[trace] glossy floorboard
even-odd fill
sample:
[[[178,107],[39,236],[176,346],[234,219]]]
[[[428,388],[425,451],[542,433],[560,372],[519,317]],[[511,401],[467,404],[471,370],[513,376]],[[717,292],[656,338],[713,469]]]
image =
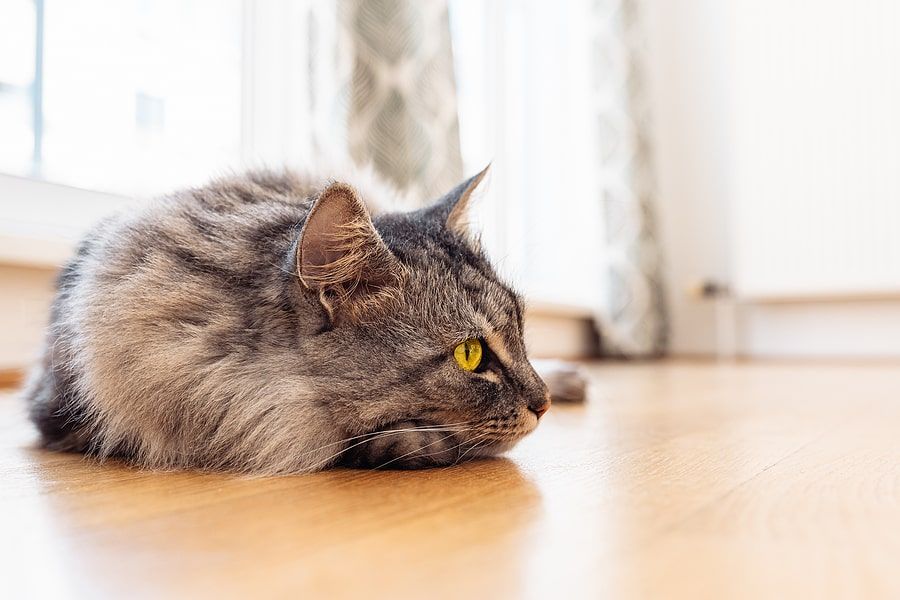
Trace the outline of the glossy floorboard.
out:
[[[554,406],[537,432],[506,458],[423,472],[336,471],[296,477],[256,480],[219,475],[145,472],[32,449],[33,435],[13,398],[0,395],[0,522],[4,597],[299,597],[754,598],[899,598],[900,582],[900,365],[717,364],[668,363],[592,365],[593,391],[585,407]]]

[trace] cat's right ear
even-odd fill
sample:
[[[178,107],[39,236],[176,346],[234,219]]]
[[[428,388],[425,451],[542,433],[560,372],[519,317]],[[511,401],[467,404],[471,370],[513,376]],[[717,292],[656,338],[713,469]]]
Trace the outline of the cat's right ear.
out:
[[[471,202],[476,190],[486,177],[492,165],[488,164],[482,171],[460,184],[437,201],[429,210],[431,215],[441,221],[446,229],[463,238],[469,238],[471,234],[469,223],[469,214]]]
[[[334,183],[321,192],[312,208],[300,235],[296,259],[299,278],[305,287],[318,293],[320,301],[334,323],[346,320],[363,321],[388,305],[398,297],[403,275],[403,268],[376,231],[366,208],[352,187],[341,183]]]

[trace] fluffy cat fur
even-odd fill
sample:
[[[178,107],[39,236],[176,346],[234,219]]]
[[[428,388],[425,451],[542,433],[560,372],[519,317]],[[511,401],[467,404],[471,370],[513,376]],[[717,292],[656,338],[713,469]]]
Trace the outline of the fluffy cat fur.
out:
[[[136,211],[109,218],[84,239],[60,275],[42,362],[33,372],[25,395],[46,448],[122,458],[149,468],[189,468],[275,474],[312,471],[336,465],[412,468],[446,464],[503,451],[534,429],[549,404],[548,389],[526,358],[522,334],[522,300],[497,276],[465,226],[466,207],[484,172],[465,182],[425,210],[386,212],[392,193],[383,187],[366,185],[361,196],[355,187],[318,176],[256,172],[173,194]],[[475,336],[487,344],[487,369],[479,373],[463,371],[452,358],[455,345]]]

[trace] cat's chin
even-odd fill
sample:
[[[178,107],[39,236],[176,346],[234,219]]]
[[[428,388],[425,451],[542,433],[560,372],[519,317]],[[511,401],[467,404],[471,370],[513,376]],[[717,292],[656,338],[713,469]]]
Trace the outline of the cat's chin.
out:
[[[514,439],[497,441],[491,444],[476,448],[470,455],[473,458],[489,458],[499,456],[514,448],[524,436],[521,436]]]
[[[517,425],[503,437],[491,441],[490,443],[480,444],[477,441],[472,448],[467,451],[466,458],[487,458],[501,455],[515,447],[523,438],[531,434],[537,427],[539,423],[538,417],[530,411],[524,411],[519,417]]]

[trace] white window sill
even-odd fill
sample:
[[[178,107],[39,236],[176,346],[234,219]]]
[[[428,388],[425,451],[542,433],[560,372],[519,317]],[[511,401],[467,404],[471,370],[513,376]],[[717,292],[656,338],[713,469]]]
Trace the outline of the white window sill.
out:
[[[48,268],[58,268],[69,258],[77,242],[91,226],[105,216],[138,200],[122,196],[98,192],[16,176],[0,174],[0,264]]]

